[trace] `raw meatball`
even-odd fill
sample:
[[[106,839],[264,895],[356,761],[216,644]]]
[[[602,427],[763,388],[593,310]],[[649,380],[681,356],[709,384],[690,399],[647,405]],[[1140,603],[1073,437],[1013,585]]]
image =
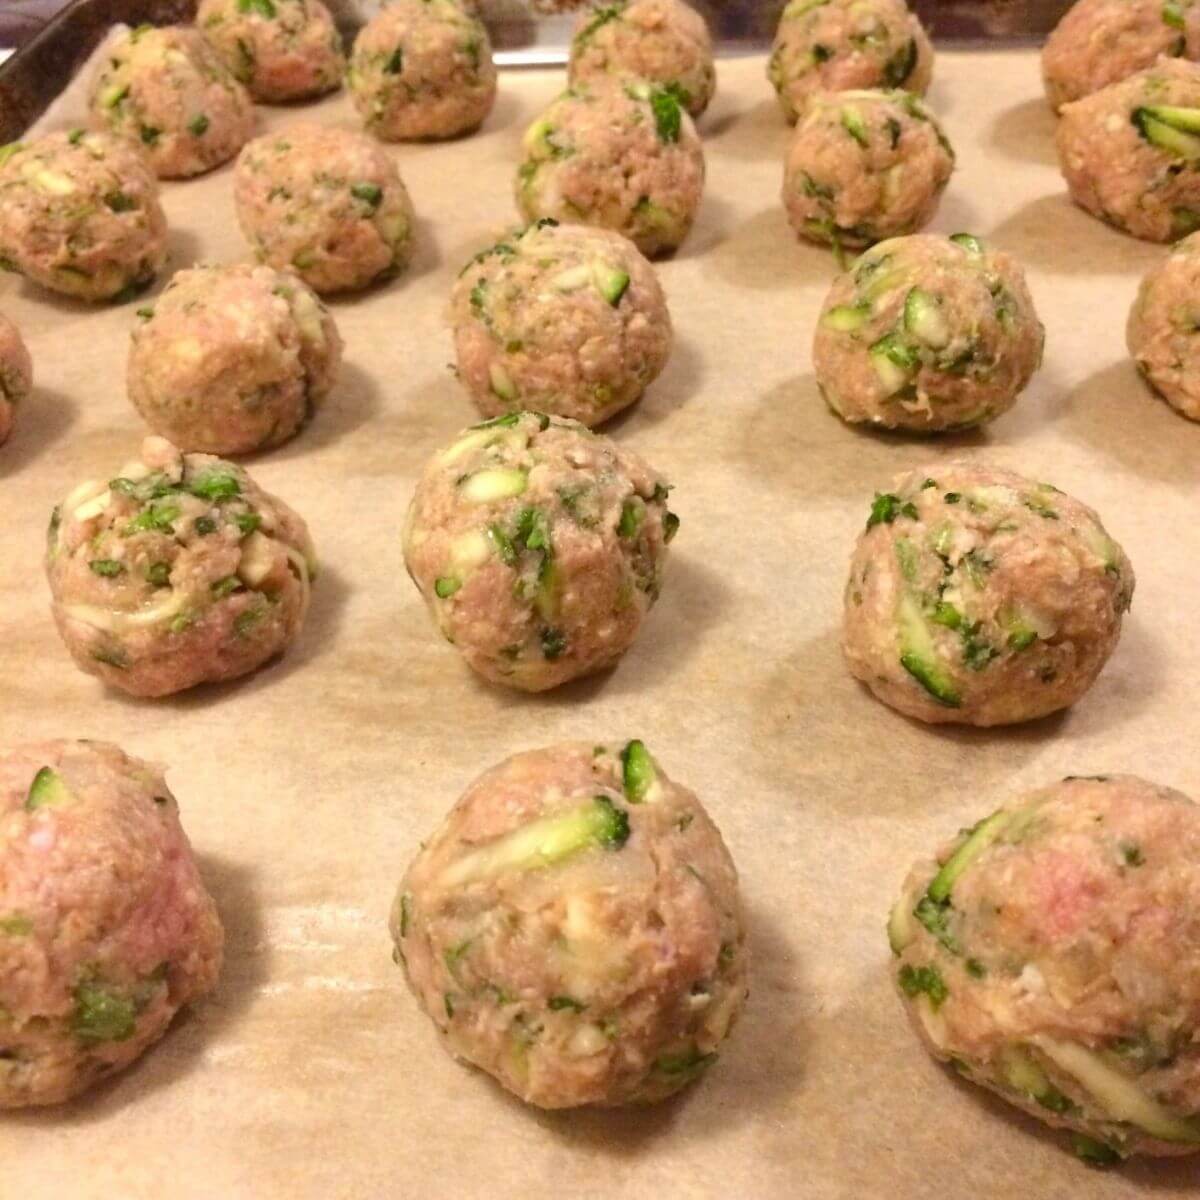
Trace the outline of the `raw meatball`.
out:
[[[800,236],[836,246],[865,246],[887,238],[915,232],[930,221],[955,165],[955,155],[937,120],[919,99],[907,92],[847,91],[814,95],[794,134],[785,165],[783,199],[791,223]]]
[[[932,74],[934,53],[921,24],[901,0],[791,0],[782,13],[768,66],[768,78],[776,90],[786,118],[794,123],[815,92],[882,87],[892,89],[901,88],[921,96],[928,88]]]
[[[1050,1126],[1076,1130],[1075,1150],[1083,1159],[1102,1164],[1133,1153],[1176,1155],[1200,1150],[1200,968],[1200,810],[1183,794],[1130,776],[1073,777],[1019,798],[943,846],[936,860],[919,863],[909,877],[889,924],[898,988],[916,1030],[935,1056]]]
[[[1045,43],[1042,54],[1042,68],[1047,97],[1055,109],[1119,81],[1144,68],[1152,66],[1160,55],[1200,59],[1200,9],[1183,0],[1090,0],[1081,0],[1068,10]]]
[[[933,235],[914,235],[878,243],[834,281],[817,327],[812,357],[819,389],[832,410],[847,421],[929,434],[983,424],[1009,410],[1040,364],[1045,336],[1019,265],[1008,255],[965,233],[948,239]]]
[[[331,315],[307,286],[290,273],[248,263],[178,271],[152,308],[141,309],[139,326],[133,331],[126,381],[133,404],[153,430],[190,451],[237,454],[276,446],[294,435],[331,390],[340,364],[342,344]]]
[[[705,168],[703,150],[694,126],[672,91],[646,84],[607,83],[576,88],[560,96],[527,131],[524,138],[526,158],[518,172],[516,190],[518,207],[528,221],[549,218],[610,228],[627,236],[649,257],[675,250],[689,233],[704,190]]]
[[[1200,227],[1200,122],[1200,65],[1176,59],[1160,59],[1156,65],[1063,108],[1057,132],[1058,155],[1072,199],[1088,212],[1138,238],[1158,242],[1174,241]]]
[[[575,422],[531,413],[512,413],[468,430],[431,460],[409,508],[404,543],[406,565],[440,629],[473,669],[491,682],[538,692],[613,665],[632,643],[660,590],[667,546],[679,523],[666,507],[668,485],[638,457]]]
[[[1095,512],[1051,485],[983,465],[960,462],[932,466],[897,477],[892,490],[875,496],[866,528],[856,546],[845,593],[843,649],[850,671],[885,703],[911,717],[930,722],[989,726],[1036,719],[1071,705],[1089,689],[1116,646],[1135,586],[1134,572],[1123,550],[1106,532]]]
[[[304,624],[316,562],[306,523],[284,503],[259,488],[240,466],[206,455],[185,455],[161,438],[147,438],[139,461],[129,462],[112,481],[89,480],[73,490],[51,516],[46,564],[56,623],[69,651],[83,670],[134,696],[161,697],[203,683],[243,676],[283,651]]]
[[[194,28],[138,26],[108,47],[102,66],[93,80],[90,101],[93,123],[140,142],[145,148],[156,173],[163,178],[183,178],[203,173],[233,157],[253,132],[254,110],[246,89],[233,77],[209,42]]]
[[[60,1103],[134,1061],[163,1034],[179,1009],[214,989],[222,965],[223,933],[215,906],[202,881],[161,768],[129,757],[112,744],[83,741],[56,741],[22,747],[0,755],[0,1109]]]
[[[18,329],[8,318],[0,313],[0,444],[7,440],[12,428],[16,406],[27,398],[32,388],[33,376],[32,360]]]
[[[414,215],[409,195],[389,154],[366,135],[328,127],[300,126],[251,141],[240,155],[235,174],[235,198],[239,222],[258,259],[278,269],[290,268],[318,293],[360,289],[401,269],[411,257]]]
[[[76,131],[47,134],[28,143],[13,143],[0,150],[0,265],[55,291],[90,301],[108,300],[149,284],[166,261],[166,219],[158,197],[158,184],[143,155],[124,140],[111,134]]]
[[[736,871],[718,830],[694,794],[670,781],[639,740],[621,746],[574,743],[517,755],[486,773],[468,789],[408,870],[392,908],[391,931],[410,986],[454,1055],[485,1071],[526,1102],[550,1109],[590,1104],[613,1105],[661,1100],[694,1080],[715,1061],[745,999],[747,962]]]
[[[339,88],[345,64],[342,42],[329,11],[320,0],[201,0],[195,21],[236,78],[246,85],[253,97],[262,102],[283,102],[309,98]]]
[[[458,0],[395,0],[364,27],[355,39],[347,80],[357,108],[370,134],[389,141],[453,137],[476,129],[492,111],[498,82],[487,28]]]
[[[1146,276],[1130,313],[1127,328],[1128,348],[1143,376],[1176,410],[1193,420],[1200,420],[1200,306],[1200,236],[1199,232],[1179,242],[1165,259]]]
[[[711,34],[703,17],[682,0],[623,0],[584,13],[578,20],[570,51],[568,78],[572,86],[613,75],[674,87],[693,118],[702,115],[715,93],[716,81]]]
[[[452,308],[459,376],[485,417],[522,409],[552,413],[595,426],[635,402],[663,369],[671,349],[672,327],[664,293],[652,266],[629,240],[611,231],[544,221],[512,236],[479,255],[460,276],[455,288]]]

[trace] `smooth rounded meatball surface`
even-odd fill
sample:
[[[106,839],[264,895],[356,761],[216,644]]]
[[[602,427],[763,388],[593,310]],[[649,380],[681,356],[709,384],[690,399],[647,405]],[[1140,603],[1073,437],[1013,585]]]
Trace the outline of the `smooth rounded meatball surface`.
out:
[[[943,846],[935,860],[919,862],[910,874],[889,924],[896,982],[915,1029],[935,1056],[1048,1125],[1076,1131],[1075,1152],[1101,1165],[1131,1154],[1174,1155],[1200,1150],[1200,923],[1200,808],[1179,792],[1129,776],[1073,777],[1018,798]]]
[[[854,552],[844,599],[843,650],[851,672],[888,706],[925,722],[988,726],[1036,719],[1071,705],[1089,689],[1116,646],[1135,586],[1134,571],[1120,546],[1108,535],[1094,511],[1050,485],[984,465],[961,462],[930,466],[898,477],[891,491],[877,494]]]
[[[914,235],[878,243],[834,281],[817,325],[812,358],[819,390],[831,409],[847,421],[923,433],[937,433],[982,424],[1009,410],[1040,364],[1045,335],[1017,261],[967,234],[950,237]]]
[[[684,241],[692,225],[702,197],[705,175],[704,153],[694,125],[672,91],[643,83],[608,83],[577,87],[562,95],[528,129],[524,137],[525,160],[517,172],[516,191],[518,207],[528,222],[546,218],[610,228],[628,237],[649,258],[675,250]]]
[[[317,96],[340,87],[345,64],[342,41],[327,7],[319,0],[201,0],[195,21],[235,77],[246,86],[255,99],[265,102],[284,102]]]
[[[815,94],[796,128],[785,163],[783,201],[793,228],[804,238],[837,246],[865,246],[884,239],[916,232],[931,220],[956,163],[954,153],[935,117],[919,99],[907,92],[848,91]]]
[[[297,126],[250,141],[239,157],[233,181],[238,220],[259,261],[279,269],[291,269],[319,294],[361,289],[400,270],[409,260],[412,251],[414,216],[409,194],[391,157],[378,143],[365,135],[329,127]]]
[[[17,406],[27,398],[32,388],[33,378],[32,359],[17,327],[4,315],[0,313],[0,444],[7,440],[11,431]]]
[[[699,117],[709,105],[717,86],[711,35],[703,17],[682,0],[633,0],[608,4],[580,15],[569,52],[568,79],[572,86],[611,76],[639,79],[673,88],[693,117]]]
[[[613,665],[632,643],[661,588],[667,546],[679,523],[666,506],[669,485],[636,456],[574,421],[516,412],[467,430],[431,461],[419,483],[408,513],[404,542],[405,562],[441,631],[473,669],[489,681],[528,691],[540,691]]]
[[[517,755],[484,774],[468,789],[411,866],[397,893],[390,926],[410,987],[455,1056],[483,1070],[524,1101],[547,1109],[662,1100],[697,1078],[714,1062],[746,995],[747,957],[735,867],[716,827],[694,794],[671,781],[639,740],[621,744],[572,743]]]
[[[627,238],[608,230],[541,222],[506,239],[474,259],[455,284],[452,309],[459,377],[485,417],[522,409],[570,417],[592,427],[634,403],[665,366],[671,347],[672,329],[666,299],[653,267]]]
[[[109,45],[91,87],[90,104],[93,123],[134,140],[144,147],[155,170],[161,178],[184,178],[203,173],[234,157],[251,134],[254,122],[253,105],[245,88],[234,78],[209,42],[194,28],[178,26],[163,27],[139,26]]]
[[[0,755],[0,1110],[61,1102],[130,1064],[163,1035],[178,1010],[214,989],[222,965],[223,933],[217,911],[202,881],[161,768],[130,757],[109,743],[63,740],[24,746]]]
[[[79,667],[115,688],[140,697],[164,696],[202,683],[241,677],[282,652],[303,627],[316,561],[306,523],[282,501],[260,489],[240,466],[206,455],[185,455],[161,438],[147,438],[139,460],[126,464],[115,479],[87,481],[74,489],[52,514],[48,539],[47,567],[57,628]]]
[[[1047,97],[1055,109],[1119,81],[1146,67],[1152,66],[1160,55],[1200,59],[1200,9],[1182,0],[1080,0],[1070,8],[1047,39],[1042,52],[1042,70]]]
[[[1154,66],[1063,107],[1057,133],[1058,156],[1071,197],[1082,208],[1115,227],[1146,241],[1172,242],[1200,227],[1200,173],[1194,169],[1200,158],[1200,64],[1175,59],[1160,59]]]
[[[476,129],[492,111],[498,83],[489,36],[483,23],[459,0],[394,0],[363,28],[354,42],[347,81],[358,111],[370,133],[387,141],[450,138]]]
[[[127,370],[127,386],[132,403],[153,430],[189,451],[239,454],[278,445],[294,435],[331,390],[340,364],[342,344],[332,317],[310,289],[294,275],[264,266],[238,265],[194,268],[176,273],[153,307],[140,310],[138,326],[133,331]]]
[[[88,301],[108,300],[150,284],[166,260],[167,223],[159,198],[157,181],[144,156],[119,136],[76,130],[49,134],[26,143],[13,143],[0,150],[0,264],[47,288]]]
[[[922,96],[931,82],[934,54],[930,43],[916,16],[911,13],[902,0],[791,0],[781,15],[767,72],[788,122],[795,122],[815,92],[871,88],[903,89]]]

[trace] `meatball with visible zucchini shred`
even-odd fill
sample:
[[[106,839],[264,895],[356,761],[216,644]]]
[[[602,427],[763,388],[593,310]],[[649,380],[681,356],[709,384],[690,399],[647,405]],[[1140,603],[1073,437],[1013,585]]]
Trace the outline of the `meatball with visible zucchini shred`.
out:
[[[947,238],[921,233],[878,243],[834,281],[818,322],[813,352],[816,380],[825,402],[843,420],[920,433],[938,433],[979,425],[1007,412],[1041,363],[1044,335],[1019,264],[1012,258],[966,233]]]
[[[56,741],[24,746],[0,755],[0,1109],[60,1103],[129,1065],[164,1034],[178,1010],[214,989],[221,966],[224,934],[215,906],[202,881],[161,768],[127,756],[117,747],[101,742]]]
[[[667,508],[668,484],[635,455],[574,421],[531,413],[512,413],[467,430],[431,460],[418,486],[408,513],[404,541],[405,564],[440,629],[475,671],[491,682],[538,692],[614,665],[632,643],[661,589],[667,546],[680,522]]]
[[[317,564],[306,524],[284,502],[260,489],[241,467],[208,455],[185,455],[161,438],[147,438],[139,460],[126,464],[116,478],[80,483],[51,514],[46,565],[58,630],[79,668],[134,696],[159,697],[203,683],[229,680],[247,674],[283,651],[303,626]]]
[[[43,287],[87,301],[123,300],[150,284],[166,260],[167,223],[160,201],[157,181],[144,155],[122,138],[111,134],[78,130],[53,133],[0,148],[0,268],[20,273]]]
[[[794,230],[805,238],[835,246],[865,246],[884,239],[916,232],[930,221],[954,168],[955,155],[935,117],[918,98],[907,92],[847,91],[815,94],[797,127],[786,158],[783,200]]]
[[[609,230],[566,225],[547,220],[514,234],[474,258],[455,285],[452,308],[459,377],[484,416],[528,409],[572,418],[590,426],[599,424],[636,401],[664,367],[671,349],[672,329],[665,296],[652,266],[629,240]]]
[[[4,443],[10,435],[17,406],[26,400],[32,388],[33,378],[33,366],[31,357],[18,329],[8,318],[0,313],[0,444]]]
[[[1053,487],[1004,470],[960,462],[933,466],[898,477],[890,491],[876,495],[865,530],[856,546],[845,593],[843,649],[850,671],[882,701],[906,715],[928,722],[988,726],[1036,719],[1073,704],[1088,690],[1115,649],[1136,583],[1128,558],[1089,508]]]
[[[390,928],[410,986],[454,1055],[482,1070],[529,1104],[552,1109],[592,1104],[608,1106],[662,1100],[697,1079],[713,1064],[744,1002],[748,966],[735,867],[718,830],[695,795],[670,780],[640,740],[619,744],[572,743],[517,755],[484,774],[468,789],[410,867],[395,899]]]
[[[888,923],[896,983],[918,1035],[936,1057],[1046,1124],[1074,1132],[1074,1149],[1086,1161],[1103,1166],[1132,1154],[1177,1155],[1200,1151],[1200,925],[1200,809],[1184,794],[1127,775],[1074,777],[1015,799],[943,847],[935,860],[916,864]]]

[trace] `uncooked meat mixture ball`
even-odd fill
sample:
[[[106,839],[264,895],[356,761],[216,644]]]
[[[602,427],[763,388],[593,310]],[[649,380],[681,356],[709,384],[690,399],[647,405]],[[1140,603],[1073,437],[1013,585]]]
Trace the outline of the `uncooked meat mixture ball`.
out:
[[[305,522],[282,501],[260,489],[240,466],[206,455],[185,455],[160,437],[143,442],[141,460],[128,463],[114,480],[89,480],[73,490],[52,515],[48,538],[47,566],[56,623],[69,651],[83,670],[132,695],[153,697],[174,693],[200,683],[228,680],[246,674],[285,650],[303,625],[317,563]]]
[[[240,454],[277,445],[294,435],[331,390],[340,364],[342,344],[332,317],[311,290],[294,275],[264,266],[235,264],[178,271],[152,308],[140,310],[130,349],[127,384],[131,401],[153,430],[189,451]]]
[[[454,137],[477,128],[492,110],[498,81],[486,27],[461,0],[394,0],[363,28],[354,42],[347,81],[357,107],[369,133],[388,141]]]
[[[8,318],[0,313],[0,444],[7,440],[13,424],[16,407],[27,398],[32,388],[33,376],[32,360],[18,329]]]
[[[679,524],[667,507],[668,484],[637,457],[575,422],[533,413],[513,413],[469,429],[433,458],[417,488],[408,515],[404,543],[406,565],[441,631],[476,671],[491,682],[538,692],[613,665],[632,643],[661,588],[667,546]]]
[[[695,795],[670,780],[640,740],[622,744],[567,744],[517,755],[484,774],[469,788],[410,867],[392,907],[391,931],[410,986],[455,1056],[487,1072],[522,1099],[545,1109],[658,1101],[696,1079],[713,1063],[742,1006],[746,991],[747,962],[736,871],[720,834]]]
[[[1140,70],[1153,65],[1159,56],[1200,58],[1200,7],[1188,0],[1080,0],[1065,14],[1046,42],[1041,56],[1046,95],[1055,109],[1119,81]]]
[[[234,157],[251,134],[254,121],[253,105],[244,87],[233,77],[209,42],[196,29],[179,26],[162,27],[138,26],[110,45],[92,84],[90,103],[93,123],[141,143],[161,178],[183,178],[202,173]]]
[[[391,157],[375,140],[358,133],[322,126],[297,126],[250,141],[238,159],[234,183],[238,220],[258,259],[278,269],[291,269],[318,293],[360,289],[399,270],[408,262],[412,251],[414,213],[407,190]]]
[[[237,79],[244,83],[255,98],[268,103],[306,99],[339,88],[345,64],[342,42],[329,10],[320,0],[201,0],[195,21]]]
[[[672,327],[664,293],[652,266],[627,238],[607,230],[544,221],[506,239],[474,259],[456,283],[452,307],[459,376],[485,417],[522,409],[570,417],[592,427],[635,402],[665,366],[672,342]]]
[[[930,221],[954,167],[955,155],[937,120],[920,100],[908,92],[845,91],[815,94],[797,126],[786,160],[783,199],[791,223],[801,237],[838,246],[864,246],[888,238],[915,232]]]
[[[1134,571],[1120,546],[1108,535],[1095,512],[1052,486],[985,465],[957,462],[929,467],[898,477],[891,491],[877,494],[853,555],[844,603],[843,649],[851,672],[889,706],[919,720],[988,726],[1036,719],[1071,705],[1089,689],[1116,646],[1135,586]]]
[[[1193,420],[1200,420],[1200,256],[1200,237],[1199,233],[1185,238],[1144,279],[1129,316],[1127,331],[1128,348],[1143,376],[1176,410]]]
[[[1200,875],[1200,809],[1181,793],[1129,776],[1073,777],[1018,798],[944,846],[935,859],[919,863],[908,878],[889,925],[897,986],[917,1032],[936,1058],[953,1063],[962,1074],[1051,1126],[1075,1130],[1075,1152],[1101,1165],[1133,1153],[1176,1155],[1200,1150]]]
[[[815,92],[870,88],[904,89],[915,94],[923,94],[931,83],[934,53],[921,24],[901,0],[791,0],[782,13],[768,67],[768,78],[776,90],[785,115],[790,122],[795,122]]]
[[[214,989],[222,964],[223,933],[217,911],[202,881],[161,768],[126,756],[118,747],[99,742],[55,741],[21,747],[0,755],[0,1109],[60,1103],[131,1063],[162,1035],[179,1009]]]
[[[518,172],[516,191],[518,208],[530,223],[544,217],[605,227],[626,235],[649,257],[672,251],[684,241],[691,227],[702,196],[705,174],[703,149],[693,123],[671,90],[643,83],[609,82],[578,86],[559,97],[527,131],[524,138],[525,160]]]
[[[1010,256],[965,233],[949,238],[921,234],[879,242],[834,281],[817,327],[812,355],[819,389],[832,410],[847,421],[929,434],[982,424],[1009,410],[1041,362],[1044,335],[1019,265]]]
[[[0,150],[0,264],[54,291],[91,301],[109,300],[148,285],[166,261],[166,219],[159,200],[158,184],[143,155],[123,139],[109,134],[78,130],[48,134],[26,143],[13,143]]]
[[[705,111],[716,89],[716,79],[711,36],[703,16],[681,0],[624,0],[585,11],[578,21],[570,51],[568,78],[572,85],[610,76],[640,79],[663,86],[673,86],[689,112],[697,118]]]
[[[1200,65],[1184,60],[1160,59],[1155,65],[1063,108],[1057,134],[1058,155],[1072,199],[1087,211],[1133,236],[1156,242],[1173,241],[1200,228],[1200,108]]]

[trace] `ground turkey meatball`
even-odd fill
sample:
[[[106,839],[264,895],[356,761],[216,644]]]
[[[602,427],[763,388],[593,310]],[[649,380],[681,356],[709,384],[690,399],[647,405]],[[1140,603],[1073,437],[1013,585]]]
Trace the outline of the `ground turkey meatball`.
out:
[[[345,64],[342,41],[327,7],[319,0],[201,0],[195,21],[236,78],[246,85],[254,99],[264,102],[285,102],[313,97],[340,87]]]
[[[322,126],[298,126],[251,141],[241,153],[235,174],[235,198],[239,222],[258,259],[278,269],[290,268],[317,292],[328,293],[359,289],[397,272],[408,262],[412,251],[414,215],[409,195],[391,157],[378,143],[363,134]]]
[[[934,54],[928,39],[916,16],[910,13],[903,0],[791,0],[782,13],[768,65],[768,78],[777,91],[785,116],[794,123],[814,93],[821,91],[873,88],[903,89],[922,96],[931,81]]]
[[[458,0],[395,0],[364,27],[355,40],[347,80],[357,108],[369,132],[387,141],[448,138],[469,132],[481,124],[493,107],[498,82],[487,28]]]
[[[526,1102],[550,1109],[592,1104],[613,1105],[661,1100],[694,1080],[713,1063],[745,999],[747,962],[736,871],[719,832],[694,794],[669,780],[640,740],[617,745],[567,744],[517,755],[486,773],[469,788],[413,863],[398,892],[390,923],[398,959],[418,1000],[437,1025],[451,1053],[485,1071]]]
[[[473,259],[456,284],[452,308],[459,376],[485,417],[523,409],[570,417],[590,426],[599,424],[636,401],[664,367],[671,349],[672,329],[666,299],[654,269],[629,240],[611,231],[544,221],[510,237]]]
[[[935,861],[919,862],[909,877],[889,925],[898,988],[915,1028],[934,1055],[955,1065],[963,1075],[1052,1126],[1074,1130],[1076,1153],[1101,1165],[1133,1153],[1176,1155],[1200,1150],[1200,886],[1200,810],[1183,794],[1130,776],[1073,777],[1019,798],[946,844]]]
[[[95,741],[52,741],[0,753],[0,1109],[59,1103],[134,1061],[163,1034],[180,1008],[214,989],[222,962],[223,932],[215,907],[202,881],[161,768],[126,756],[118,747]]]
[[[0,444],[7,440],[11,430],[17,405],[27,398],[32,388],[33,376],[32,360],[18,329],[8,318],[0,313]]]
[[[147,438],[139,461],[129,463],[110,481],[91,480],[80,485],[52,513],[48,541],[47,566],[56,623],[69,650],[81,669],[132,695],[153,697],[245,675],[284,650],[304,623],[316,562],[306,523],[285,504],[259,488],[241,467],[207,455],[184,455],[162,438]]]
[[[1200,420],[1200,293],[1200,236],[1199,232],[1179,242],[1165,259],[1146,276],[1130,313],[1127,328],[1128,348],[1143,376],[1176,410],[1193,420]]]
[[[661,588],[667,545],[678,528],[678,520],[666,507],[669,486],[638,457],[575,422],[531,413],[513,413],[467,430],[429,463],[408,512],[404,543],[406,565],[441,631],[476,671],[491,682],[538,692],[615,664],[631,644]]]
[[[139,25],[110,46],[93,81],[90,100],[93,123],[140,142],[160,178],[183,178],[203,173],[233,157],[253,132],[254,107],[244,87],[233,77],[209,42],[195,29],[179,26],[159,28]]]
[[[983,424],[1008,410],[1040,364],[1045,336],[1017,261],[966,233],[949,237],[914,235],[878,243],[834,281],[817,326],[812,357],[819,389],[832,410],[847,421],[923,433],[937,433]]]
[[[27,143],[13,143],[0,149],[0,265],[50,289],[85,300],[100,301],[123,297],[149,284],[166,261],[166,219],[159,200],[157,182],[144,156],[121,137],[76,130],[49,134]]]
[[[1174,59],[1160,59],[1154,66],[1063,108],[1057,134],[1058,155],[1072,199],[1088,212],[1138,238],[1158,242],[1172,242],[1200,227],[1200,108],[1200,64]]]
[[[659,85],[674,87],[690,113],[697,118],[705,111],[715,92],[716,80],[711,36],[703,16],[681,0],[632,0],[604,5],[580,16],[570,50],[568,77],[572,86],[612,75],[640,79]]]
[[[1055,110],[1152,65],[1160,55],[1200,59],[1200,7],[1187,0],[1096,0],[1079,0],[1064,16],[1046,41],[1041,57],[1046,94]]]
[[[919,99],[907,92],[848,91],[815,94],[795,132],[785,164],[783,201],[793,228],[804,238],[836,246],[866,246],[883,239],[916,232],[931,220],[955,165],[955,155],[937,120]]]
[[[898,476],[890,492],[877,494],[853,557],[845,594],[843,648],[851,672],[888,705],[920,721],[988,726],[1036,719],[1071,705],[1089,689],[1116,646],[1135,586],[1134,571],[1120,546],[1106,532],[1094,511],[1051,486],[1004,470],[957,461]]]
[[[517,206],[528,221],[549,218],[610,228],[629,237],[649,258],[675,250],[689,233],[704,190],[705,168],[703,149],[693,124],[672,91],[645,83],[609,83],[574,88],[556,100],[526,132],[524,139],[525,160],[519,169],[516,184]]]
[[[153,430],[189,451],[238,454],[276,446],[294,435],[331,390],[340,364],[342,344],[331,315],[306,285],[290,273],[248,263],[178,271],[152,308],[139,309],[139,323],[133,332],[126,381],[133,404]]]

